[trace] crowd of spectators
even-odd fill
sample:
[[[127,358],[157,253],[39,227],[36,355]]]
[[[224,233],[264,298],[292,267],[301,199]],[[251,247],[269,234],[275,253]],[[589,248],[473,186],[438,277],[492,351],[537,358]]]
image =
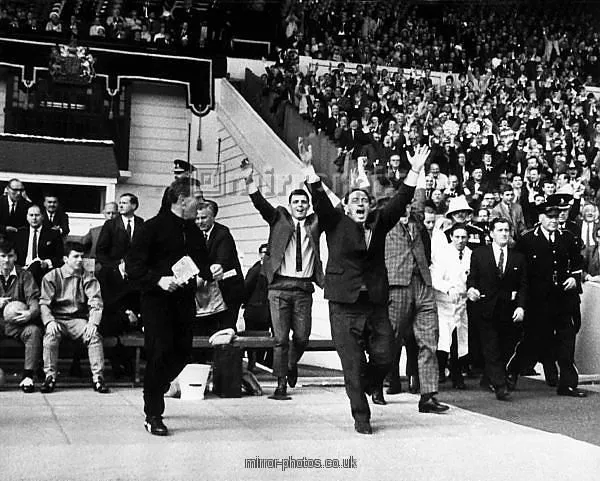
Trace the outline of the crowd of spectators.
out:
[[[378,187],[399,186],[409,168],[406,153],[419,144],[427,144],[433,149],[428,164],[427,199],[441,215],[450,197],[465,194],[472,207],[477,209],[488,193],[498,203],[503,186],[514,184],[518,202],[535,203],[534,192],[547,195],[541,188],[546,181],[555,190],[584,197],[587,201],[596,203],[600,184],[600,114],[597,97],[587,88],[594,85],[592,71],[597,75],[598,33],[590,31],[590,17],[577,11],[548,10],[522,15],[518,8],[453,6],[444,11],[444,21],[419,17],[419,7],[405,8],[391,4],[326,3],[296,3],[285,18],[288,27],[288,48],[280,51],[280,58],[262,79],[270,89],[279,93],[278,99],[294,103],[299,112],[338,146],[339,157],[334,161],[342,172],[344,165],[361,157],[366,173],[376,177]],[[303,72],[297,59],[302,51],[314,57],[340,61],[334,68],[318,70],[316,62]],[[434,81],[431,69],[456,72],[443,74],[441,83]],[[356,69],[349,70],[342,61],[358,61]],[[449,57],[461,68],[450,68]],[[413,52],[408,63],[403,59],[408,51]],[[394,67],[423,67],[397,71]],[[315,39],[325,39],[313,49]],[[566,15],[556,21],[559,11]],[[459,9],[464,9],[467,15],[459,15]],[[520,196],[521,189],[531,195]]]
[[[104,14],[93,8],[93,2],[72,6],[65,2],[57,4],[51,10],[46,18],[39,18],[35,9],[9,3],[3,6],[0,11],[0,33],[17,34],[36,34],[59,37],[68,41],[75,40],[106,41],[165,50],[195,50],[207,47],[216,47],[220,50],[230,49],[232,42],[232,27],[228,11],[213,7],[209,2],[203,2],[202,6],[194,4],[192,0],[182,0],[169,3],[165,2],[161,8],[155,9],[145,7],[126,9],[123,0],[113,0],[111,12]]]

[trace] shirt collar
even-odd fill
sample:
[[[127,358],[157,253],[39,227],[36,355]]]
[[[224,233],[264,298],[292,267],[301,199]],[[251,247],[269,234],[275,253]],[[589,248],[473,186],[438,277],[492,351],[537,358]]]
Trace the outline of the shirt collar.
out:
[[[16,266],[13,266],[13,268],[9,274],[6,278],[7,279],[13,276],[16,277],[17,275]]]
[[[62,273],[65,278],[72,277],[82,277],[83,273],[83,272],[78,273],[71,268],[66,264],[62,264],[64,265],[60,267]]]
[[[209,230],[204,232],[204,235],[207,240],[209,238],[211,234],[214,229],[214,223]]]

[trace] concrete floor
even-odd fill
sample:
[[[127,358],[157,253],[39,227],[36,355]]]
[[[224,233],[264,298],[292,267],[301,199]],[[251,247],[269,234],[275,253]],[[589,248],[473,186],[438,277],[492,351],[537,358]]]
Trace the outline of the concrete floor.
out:
[[[562,435],[547,433],[456,408],[443,415],[417,413],[418,396],[407,394],[388,396],[389,406],[373,406],[372,422],[375,432],[372,437],[355,434],[345,391],[340,387],[306,386],[293,389],[291,401],[273,401],[266,396],[225,399],[209,396],[204,401],[186,401],[167,399],[165,422],[173,434],[165,438],[150,436],[143,428],[141,388],[114,388],[110,395],[99,395],[90,389],[64,388],[46,396],[38,392],[26,395],[11,387],[0,390],[0,480],[103,480],[169,480],[368,479],[406,481],[428,480],[443,481],[598,480],[600,471],[600,448]],[[356,459],[356,468],[320,469],[245,468],[245,458],[287,459],[293,458],[344,459]]]

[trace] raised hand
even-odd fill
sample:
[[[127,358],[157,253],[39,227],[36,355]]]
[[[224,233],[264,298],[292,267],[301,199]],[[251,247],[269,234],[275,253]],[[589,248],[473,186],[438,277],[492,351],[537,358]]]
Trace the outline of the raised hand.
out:
[[[313,156],[312,151],[312,146],[301,137],[298,137],[298,151],[299,157],[304,165],[307,167],[312,165]]]
[[[249,183],[253,181],[253,172],[254,174],[253,164],[251,163],[246,159],[243,159],[246,161],[242,161],[240,167],[242,174],[242,178],[247,182],[245,183]]]
[[[411,165],[411,169],[416,172],[419,173],[422,169],[430,153],[430,148],[426,145],[422,146],[416,146],[414,155],[407,154],[408,160]]]

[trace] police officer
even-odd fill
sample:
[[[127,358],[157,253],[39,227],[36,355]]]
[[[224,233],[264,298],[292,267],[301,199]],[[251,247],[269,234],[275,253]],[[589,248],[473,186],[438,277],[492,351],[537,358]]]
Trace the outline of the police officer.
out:
[[[574,364],[575,341],[577,329],[573,321],[573,313],[579,306],[578,288],[580,287],[583,261],[577,240],[569,231],[559,229],[559,213],[569,205],[558,195],[550,195],[546,202],[538,206],[540,225],[525,233],[515,247],[525,255],[527,265],[529,292],[524,325],[524,337],[507,366],[507,387],[514,389],[518,374],[523,367],[530,365],[540,358],[544,364],[550,364],[557,360],[560,371],[557,391],[558,395],[574,397],[585,397],[586,393],[577,388],[578,374]]]
[[[181,178],[190,178],[197,169],[190,163],[181,159],[175,159],[173,162],[174,165],[173,170],[174,180]],[[167,187],[164,192],[161,202],[161,212],[169,212],[171,205],[168,196],[169,187]]]

